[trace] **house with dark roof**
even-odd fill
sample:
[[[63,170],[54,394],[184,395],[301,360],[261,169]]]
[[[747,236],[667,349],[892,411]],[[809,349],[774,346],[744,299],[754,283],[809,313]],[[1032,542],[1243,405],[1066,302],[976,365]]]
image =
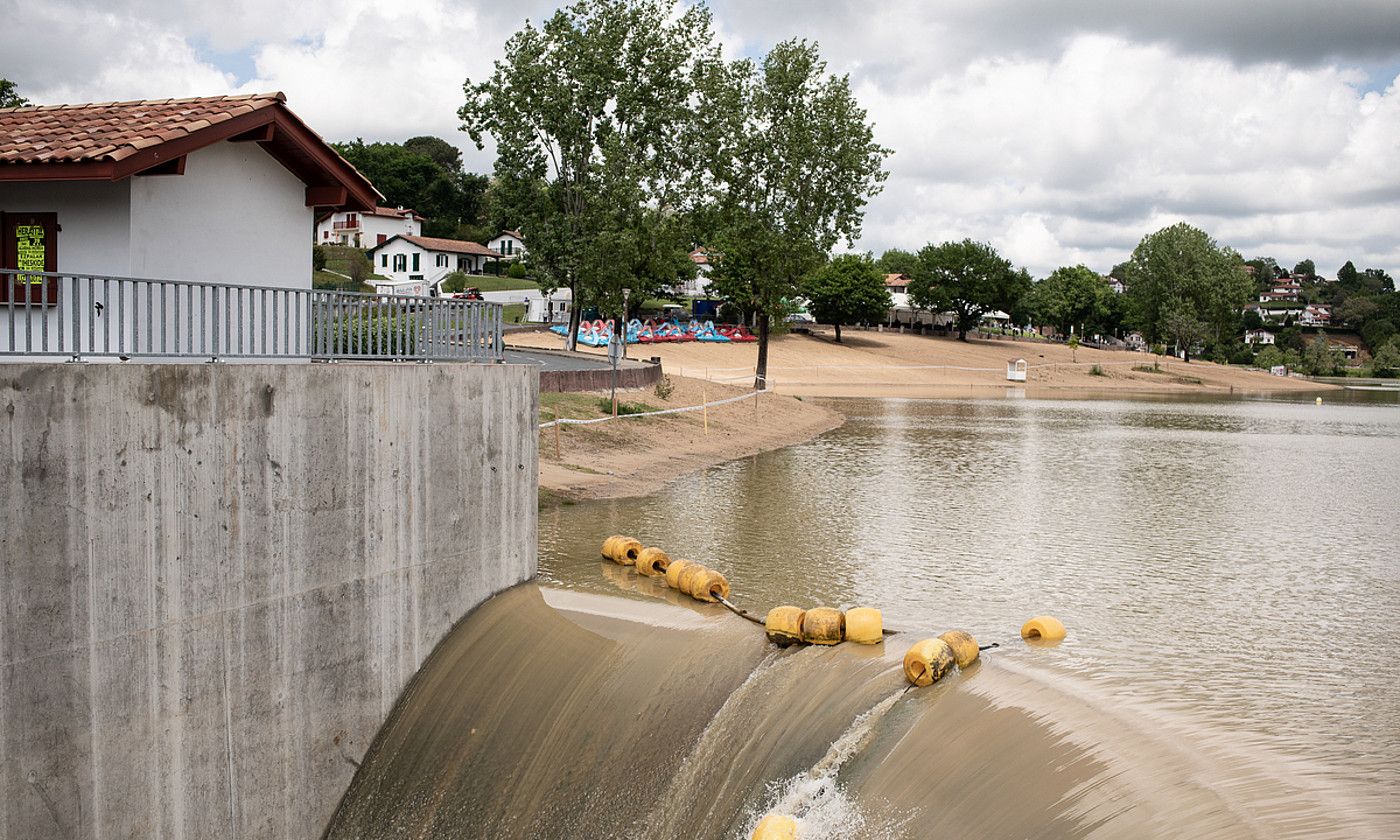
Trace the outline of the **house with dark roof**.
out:
[[[424,218],[411,209],[376,206],[367,211],[345,210],[325,214],[318,220],[315,239],[317,244],[336,245],[358,248],[368,248],[381,244],[397,234],[420,235]]]
[[[508,261],[514,261],[523,255],[526,251],[523,234],[518,230],[503,230],[485,244],[488,248],[500,254],[502,259]]]
[[[85,278],[120,277],[226,285],[241,284],[297,290],[310,289],[311,255],[306,238],[319,212],[371,210],[383,199],[370,182],[287,108],[282,93],[253,95],[45,106],[0,109],[0,269],[58,272],[70,278],[11,273],[0,278],[0,334],[23,317],[26,330],[77,333],[99,328],[123,337],[135,331],[134,300],[118,299],[126,287]],[[158,307],[140,318],[155,323],[161,314]],[[15,315],[14,306],[29,304],[29,315]]]
[[[389,279],[371,281],[379,293],[423,296],[437,294],[441,282],[450,274],[458,271],[469,274],[482,274],[489,262],[501,260],[502,254],[476,242],[401,234],[391,238],[369,250],[375,273]]]

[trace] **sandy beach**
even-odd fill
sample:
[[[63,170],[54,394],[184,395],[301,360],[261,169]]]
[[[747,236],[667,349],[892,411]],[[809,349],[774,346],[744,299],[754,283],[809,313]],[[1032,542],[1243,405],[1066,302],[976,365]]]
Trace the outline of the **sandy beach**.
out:
[[[1058,343],[979,339],[962,342],[949,338],[846,329],[841,344],[834,343],[828,331],[811,336],[796,334],[775,337],[770,346],[769,387],[779,394],[836,397],[940,397],[1000,395],[1021,384],[1006,381],[1007,360],[1024,357],[1028,365],[1027,396],[1060,395],[1072,391],[1244,394],[1332,390],[1335,386],[1201,361],[1186,363],[1145,353],[1080,348],[1076,351]],[[633,357],[659,356],[668,374],[750,387],[757,354],[757,345],[696,343],[635,345],[628,349]],[[548,332],[513,333],[508,340],[514,346],[559,348],[560,337]],[[580,352],[603,354],[604,348],[582,348]]]
[[[705,414],[699,411],[652,417],[626,417],[593,425],[564,425],[541,430],[539,443],[540,483],[543,498],[551,494],[571,499],[628,497],[648,494],[675,478],[712,465],[804,441],[840,425],[844,418],[835,411],[789,396],[766,392],[755,399],[746,399],[709,409],[707,434]],[[749,390],[678,376],[669,376],[673,391],[664,400],[651,388],[619,391],[619,399],[661,409],[691,406],[745,394]],[[584,395],[542,395],[541,421],[553,420],[551,404],[564,406],[561,416],[602,416],[589,404],[589,412],[568,411],[607,396],[605,391]]]

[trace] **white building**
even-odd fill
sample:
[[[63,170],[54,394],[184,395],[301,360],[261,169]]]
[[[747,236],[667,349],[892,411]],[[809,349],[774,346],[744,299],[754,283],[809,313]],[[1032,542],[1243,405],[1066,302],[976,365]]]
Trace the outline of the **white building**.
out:
[[[695,277],[686,280],[681,285],[680,294],[687,297],[698,298],[706,297],[709,293],[710,277],[714,269],[708,252],[704,247],[699,247],[690,252],[689,257],[696,267]]]
[[[318,221],[315,241],[319,244],[339,245],[364,249],[376,246],[399,234],[420,236],[423,218],[410,209],[382,207],[377,206],[367,211],[347,210],[326,214]]]
[[[1276,335],[1268,330],[1260,329],[1247,330],[1244,336],[1244,343],[1258,346],[1269,345],[1274,345],[1276,342]]]
[[[514,261],[526,252],[523,236],[519,230],[505,230],[487,242],[486,247],[500,255],[501,260]]]
[[[400,234],[371,249],[370,256],[375,272],[389,279],[371,281],[378,292],[393,294],[437,294],[439,283],[450,274],[458,271],[470,274],[482,274],[488,262],[501,260],[501,254],[475,242]]]
[[[525,321],[533,323],[567,323],[569,319],[569,311],[572,304],[572,292],[567,287],[555,290],[547,296],[541,293],[526,297],[527,312],[526,310]]]
[[[310,289],[312,253],[305,238],[319,210],[366,210],[382,199],[373,186],[287,108],[281,93],[256,95],[0,109],[0,250],[1,268],[34,268],[71,275],[99,275],[299,289]],[[31,307],[48,310],[24,320],[37,337],[47,324],[49,341],[56,342],[61,321],[68,341],[93,329],[124,341],[150,335],[165,306],[153,295],[148,299],[131,283],[39,278],[27,283],[0,281],[0,351],[26,349],[8,344],[11,326],[7,303],[28,297]],[[251,329],[258,316],[248,313],[243,328]],[[46,352],[59,352],[62,348],[51,342]]]

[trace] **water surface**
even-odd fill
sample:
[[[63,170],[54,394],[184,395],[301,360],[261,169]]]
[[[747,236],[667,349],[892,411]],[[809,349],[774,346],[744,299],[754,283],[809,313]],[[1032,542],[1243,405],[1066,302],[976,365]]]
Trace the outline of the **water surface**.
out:
[[[1071,630],[1067,642],[1052,650],[1030,649],[1017,641],[994,653],[1009,667],[1055,680],[1100,708],[1131,712],[1138,727],[1168,733],[1188,750],[1224,750],[1238,759],[1236,781],[1269,772],[1326,795],[1345,793],[1343,813],[1370,827],[1400,825],[1400,661],[1394,624],[1400,613],[1400,411],[1394,395],[1337,394],[1320,406],[1307,401],[1134,400],[832,401],[849,419],[845,426],[811,442],[686,477],[648,498],[563,506],[541,511],[541,581],[566,588],[657,595],[626,576],[605,575],[596,553],[604,536],[623,531],[680,556],[702,559],[728,573],[738,602],[761,611],[778,604],[880,607],[890,627],[913,629],[967,628],[984,641],[1014,642],[1022,620],[1043,611],[1059,616]],[[1272,795],[1239,781],[1245,798]]]

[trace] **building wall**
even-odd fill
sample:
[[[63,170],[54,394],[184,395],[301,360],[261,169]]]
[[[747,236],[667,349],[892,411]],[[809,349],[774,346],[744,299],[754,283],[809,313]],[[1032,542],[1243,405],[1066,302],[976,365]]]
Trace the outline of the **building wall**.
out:
[[[486,243],[487,247],[503,255],[503,261],[513,261],[525,253],[525,247],[523,241],[515,237],[503,234],[497,236]],[[508,254],[505,250],[511,246],[512,252]]]
[[[345,244],[366,249],[373,247],[378,244],[378,236],[382,235],[387,239],[399,234],[421,235],[421,221],[410,218],[392,218],[363,213],[359,214],[360,229],[356,230],[334,230],[334,222],[344,222],[349,213],[339,212],[326,219],[317,226],[316,241],[320,243],[337,243],[341,237],[349,236]],[[353,238],[357,232],[360,236],[358,245]]]
[[[305,184],[254,143],[221,143],[189,154],[184,175],[131,179],[131,275],[144,278],[177,279],[294,288],[311,288],[311,252],[305,237],[313,228],[314,210],[305,206]]]
[[[388,278],[396,284],[407,283],[421,277],[422,281],[430,286],[439,283],[450,274],[459,270],[459,258],[466,259],[466,272],[482,272],[487,257],[446,253],[447,263],[445,267],[437,265],[437,252],[428,251],[413,243],[401,239],[387,243],[372,255],[374,273]],[[394,270],[394,256],[400,254],[406,257],[405,270],[399,271]],[[419,255],[419,269],[414,271],[411,256],[415,253]]]
[[[529,366],[430,365],[0,365],[0,749],[0,838],[310,838],[319,836],[371,740],[406,682],[452,625],[493,593],[535,574],[537,373]]]

